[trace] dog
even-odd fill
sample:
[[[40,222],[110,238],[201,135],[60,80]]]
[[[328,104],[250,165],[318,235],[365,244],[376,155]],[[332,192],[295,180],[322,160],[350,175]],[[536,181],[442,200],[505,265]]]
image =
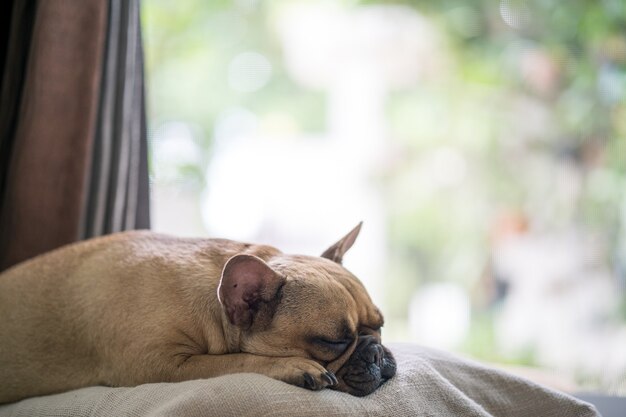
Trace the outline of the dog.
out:
[[[359,280],[341,265],[344,254],[353,244],[361,228],[361,223],[319,257],[285,254],[270,246],[243,243],[222,239],[197,239],[177,238],[146,231],[123,232],[69,245],[14,266],[0,275],[0,404],[95,385],[116,387],[207,378],[233,373],[252,372],[312,390],[320,390],[327,387],[358,396],[368,395],[396,373],[396,364],[391,352],[381,344],[382,315]]]

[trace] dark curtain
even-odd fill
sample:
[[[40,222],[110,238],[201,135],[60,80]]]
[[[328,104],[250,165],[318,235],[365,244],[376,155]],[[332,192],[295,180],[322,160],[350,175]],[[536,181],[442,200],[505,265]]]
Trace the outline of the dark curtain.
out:
[[[71,242],[123,230],[149,227],[149,206],[142,48],[138,1],[106,0],[10,0],[1,6],[3,23],[0,35],[1,92],[0,127],[0,269]]]
[[[119,231],[138,228],[149,228],[149,207],[146,128],[143,75],[143,55],[140,26],[139,5],[138,1],[110,1],[105,58],[100,88],[99,109],[93,154],[93,163],[90,170],[85,217],[81,226],[81,239]]]

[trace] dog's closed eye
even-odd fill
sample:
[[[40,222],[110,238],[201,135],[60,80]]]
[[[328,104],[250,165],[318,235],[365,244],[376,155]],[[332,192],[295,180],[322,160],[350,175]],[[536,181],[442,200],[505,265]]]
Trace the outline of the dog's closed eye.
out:
[[[342,351],[346,349],[351,342],[352,344],[352,339],[330,340],[322,337],[318,337],[313,340],[317,345],[321,346],[333,351]]]

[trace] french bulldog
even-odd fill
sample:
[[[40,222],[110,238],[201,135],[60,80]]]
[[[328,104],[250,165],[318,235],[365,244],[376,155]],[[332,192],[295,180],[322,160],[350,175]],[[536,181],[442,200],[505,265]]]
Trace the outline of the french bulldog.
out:
[[[177,238],[146,231],[124,232],[69,245],[14,266],[0,275],[0,403],[96,385],[116,387],[156,382],[171,382],[214,377],[230,373],[254,372],[315,391],[328,387],[358,396],[368,395],[396,373],[396,364],[390,351],[380,344],[383,317],[359,280],[341,265],[344,254],[353,244],[361,228],[361,224],[318,257],[284,254],[273,247],[219,239],[195,239]]]

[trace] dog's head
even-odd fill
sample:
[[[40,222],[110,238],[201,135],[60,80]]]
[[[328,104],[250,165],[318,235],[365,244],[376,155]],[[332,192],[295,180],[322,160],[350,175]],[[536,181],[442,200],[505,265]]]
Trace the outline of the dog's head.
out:
[[[341,265],[343,255],[353,244],[360,230],[360,224],[319,257],[280,254],[265,261],[253,255],[239,254],[230,259],[224,268],[219,289],[219,299],[230,322],[242,329],[241,351],[269,356],[297,356],[315,360],[337,376],[338,383],[334,388],[361,397],[372,392],[395,374],[396,366],[392,355],[381,343],[382,315],[359,280]]]

